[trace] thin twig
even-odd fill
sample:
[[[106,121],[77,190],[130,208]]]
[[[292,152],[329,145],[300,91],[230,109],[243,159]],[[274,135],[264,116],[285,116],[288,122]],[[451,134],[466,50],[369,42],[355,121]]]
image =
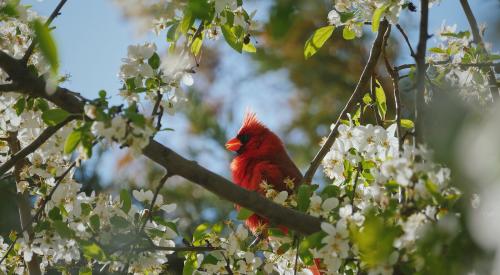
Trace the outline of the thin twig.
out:
[[[391,28],[389,27],[386,32],[384,36],[384,44],[382,54],[384,61],[385,67],[391,78],[392,83],[393,87],[393,92],[395,100],[396,117],[395,117],[397,128],[398,145],[400,150],[402,149],[401,142],[402,142],[401,137],[402,136],[401,129],[401,106],[399,90],[399,76],[398,71],[393,68],[391,64],[387,55],[386,49],[388,41],[390,34]]]
[[[427,41],[429,37],[428,32],[429,0],[421,0],[421,12],[419,40],[417,48],[417,53],[415,57],[414,56],[417,66],[417,72],[416,79],[417,91],[415,94],[415,118],[416,142],[422,142],[424,134],[423,131],[424,118],[425,96],[425,70],[426,72],[425,58],[427,45]]]
[[[479,49],[487,56],[489,56],[484,44],[477,22],[469,5],[467,0],[460,0],[463,9],[468,21],[471,28],[472,33],[474,42],[478,45]],[[490,92],[494,100],[497,100],[499,96],[499,91],[494,70],[490,66],[487,70],[487,75],[489,86]]]
[[[324,144],[311,162],[310,166],[306,172],[304,178],[304,183],[310,184],[314,175],[321,162],[333,144],[336,137],[341,120],[350,110],[354,106],[359,102],[363,95],[364,88],[367,85],[374,70],[377,62],[380,55],[383,41],[383,35],[389,24],[385,19],[380,24],[377,36],[372,46],[367,64],[365,66],[354,91],[349,100],[337,119],[337,120],[327,139]]]
[[[60,129],[70,122],[76,118],[75,116],[70,116],[62,122],[54,126],[51,126],[47,128],[30,144],[21,150],[16,153],[0,167],[0,176],[1,176],[13,167],[14,167],[16,163],[35,151],[42,145]]]
[[[444,61],[440,61],[429,63],[425,63],[426,67],[434,65],[445,65],[449,64],[450,65],[455,65],[463,68],[476,67],[484,67],[499,66],[500,62],[495,63],[493,62],[488,62],[468,63],[464,63],[452,64],[450,60],[446,60]],[[402,64],[404,65],[397,66],[394,68],[398,71],[412,68],[416,66],[415,64]]]
[[[400,24],[396,24],[396,26],[397,28],[404,38],[409,48],[411,57],[415,57],[416,56],[412,46],[406,33],[403,28],[402,28]]]
[[[152,216],[152,212],[154,207],[154,205],[161,189],[164,185],[167,180],[170,176],[168,172],[162,177],[162,178],[159,183],[159,184],[156,189],[152,200],[150,205],[148,209],[147,215],[144,220],[143,224],[142,224],[139,232],[142,232],[144,229],[148,220],[150,220]]]
[[[67,1],[68,0],[61,0],[54,10],[53,11],[45,23],[46,26],[49,26],[55,18],[59,15],[60,15],[60,11],[64,5]],[[21,59],[24,64],[28,64],[27,63],[30,57],[33,52],[37,42],[36,39],[33,39],[30,45],[24,55],[22,59]]]

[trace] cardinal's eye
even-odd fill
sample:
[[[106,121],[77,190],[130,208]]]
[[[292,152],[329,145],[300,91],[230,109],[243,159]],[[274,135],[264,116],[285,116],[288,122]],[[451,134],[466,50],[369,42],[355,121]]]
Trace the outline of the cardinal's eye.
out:
[[[245,143],[249,141],[250,137],[248,134],[243,134],[239,136],[238,137],[238,138],[241,142],[245,144]]]

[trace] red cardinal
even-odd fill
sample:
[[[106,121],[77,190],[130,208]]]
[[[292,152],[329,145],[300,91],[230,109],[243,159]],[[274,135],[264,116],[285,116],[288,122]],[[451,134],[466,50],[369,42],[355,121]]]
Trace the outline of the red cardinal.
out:
[[[254,113],[247,113],[242,126],[239,131],[236,137],[229,140],[226,144],[226,148],[237,153],[237,155],[231,163],[231,168],[233,181],[240,186],[246,189],[258,192],[265,195],[260,185],[264,180],[276,190],[281,191],[287,190],[290,194],[293,192],[284,182],[286,178],[292,180],[296,187],[302,180],[302,176],[299,170],[287,154],[283,143],[276,134],[271,131],[259,121]],[[267,223],[266,219],[255,214],[246,219],[246,224],[253,233],[264,227]]]
[[[259,121],[254,113],[247,113],[242,126],[239,131],[236,137],[229,140],[226,144],[226,148],[237,153],[237,155],[231,163],[231,168],[233,181],[240,186],[246,189],[258,192],[265,195],[260,185],[264,181],[273,186],[274,190],[281,191],[287,190],[290,195],[295,191],[286,186],[285,179],[288,178],[294,182],[295,188],[302,182],[302,175],[287,153],[283,143],[276,134],[271,131]],[[246,220],[246,225],[254,234],[259,233],[265,236],[265,232],[258,232],[264,229],[268,222],[266,218],[254,214]],[[317,275],[321,274],[318,268],[320,264],[319,260],[315,259],[315,265],[309,267],[313,274]],[[288,230],[282,226],[282,230]]]

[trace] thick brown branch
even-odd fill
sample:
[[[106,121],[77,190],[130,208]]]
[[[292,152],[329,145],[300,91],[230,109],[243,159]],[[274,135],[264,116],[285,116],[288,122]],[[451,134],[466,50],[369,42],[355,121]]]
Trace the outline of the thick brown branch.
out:
[[[30,215],[31,208],[29,192],[24,192],[22,193],[17,193],[16,196],[22,232],[27,232],[31,238],[33,232],[32,228],[31,217],[31,213]],[[39,266],[39,257],[34,254],[30,261],[25,261],[28,271],[30,275],[37,275],[42,273]],[[20,149],[20,144],[17,138],[17,132],[10,132],[8,144],[12,154],[16,154]],[[14,173],[16,184],[23,180],[21,176],[22,171],[27,163],[25,159],[23,158],[18,160],[15,164]]]
[[[313,177],[321,162],[333,144],[337,134],[338,127],[341,121],[351,109],[354,106],[362,99],[364,89],[370,80],[370,77],[375,68],[382,49],[383,39],[383,35],[388,27],[389,23],[385,20],[381,22],[377,36],[372,46],[368,61],[364,68],[360,78],[353,93],[338,118],[333,128],[329,134],[326,141],[314,158],[304,176],[304,182],[307,184],[311,182]]]
[[[0,85],[0,92],[5,92],[14,91],[18,89],[18,86],[14,84],[4,84]]]
[[[260,215],[269,218],[273,223],[283,225],[302,234],[311,234],[320,231],[321,220],[303,213],[274,203],[257,193],[246,190],[238,186],[226,179],[212,172],[192,161],[185,159],[172,150],[151,139],[150,144],[143,151],[144,155],[167,169],[169,175],[179,175],[207,189],[222,198],[247,208]],[[0,51],[0,68],[7,72],[14,82],[18,83],[22,87],[21,91],[34,97],[42,97],[47,99],[62,108],[71,113],[82,113],[85,102],[79,98],[72,92],[64,88],[58,87],[53,95],[49,96],[45,93],[45,81],[31,74],[21,62]],[[385,30],[387,23],[381,23],[381,29]]]
[[[488,56],[488,53],[485,47],[477,22],[469,5],[467,0],[459,0],[465,13],[468,21],[471,28],[472,33],[474,42],[478,45],[482,53]],[[490,92],[494,100],[497,100],[499,96],[499,90],[497,85],[495,73],[493,69],[490,66],[487,70],[487,74]]]
[[[427,44],[427,41],[429,37],[428,32],[428,25],[429,5],[428,0],[421,0],[421,12],[419,40],[417,48],[417,52],[415,58],[417,66],[417,72],[416,79],[417,91],[415,94],[415,114],[416,126],[415,124],[416,138],[417,142],[422,142],[424,134],[422,129],[424,121],[423,117],[424,113],[423,110],[425,106],[425,81],[426,67],[425,60]]]
[[[70,116],[65,120],[57,125],[48,127],[30,144],[15,154],[0,167],[0,176],[1,176],[13,167],[21,160],[33,152],[46,142],[53,135],[61,128],[75,118],[74,116]]]

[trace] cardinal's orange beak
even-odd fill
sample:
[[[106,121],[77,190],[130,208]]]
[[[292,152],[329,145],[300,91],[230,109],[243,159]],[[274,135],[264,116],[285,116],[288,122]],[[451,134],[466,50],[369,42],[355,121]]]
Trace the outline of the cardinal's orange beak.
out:
[[[231,138],[225,145],[225,146],[228,150],[235,151],[235,152],[239,150],[240,149],[242,145],[241,141],[237,138]]]

